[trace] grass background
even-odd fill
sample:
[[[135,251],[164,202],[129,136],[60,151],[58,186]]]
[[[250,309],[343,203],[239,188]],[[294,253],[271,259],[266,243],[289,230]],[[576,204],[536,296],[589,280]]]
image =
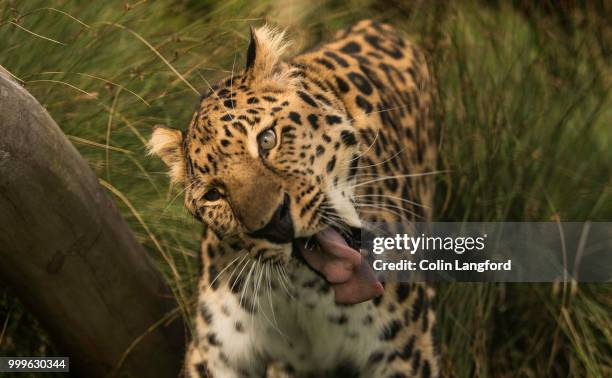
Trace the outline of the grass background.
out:
[[[437,74],[444,129],[441,151],[443,168],[450,171],[440,179],[435,215],[438,220],[502,221],[511,220],[612,221],[612,117],[611,76],[612,8],[609,2],[583,1],[460,1],[452,2],[360,0],[342,1],[202,1],[190,0],[138,1],[0,1],[0,64],[11,73],[43,104],[105,184],[121,212],[166,277],[187,317],[197,274],[197,250],[200,228],[183,210],[178,188],[170,187],[160,160],[146,158],[144,145],[155,123],[177,128],[186,127],[199,95],[215,80],[243,66],[249,26],[269,22],[286,27],[294,40],[293,53],[313,45],[342,27],[365,17],[386,21],[405,31],[428,51]],[[461,377],[514,376],[612,376],[612,285],[583,284],[576,286],[533,284],[439,284],[438,296],[444,375]],[[6,287],[0,287],[0,356],[54,355],[55,349],[37,323]],[[174,274],[162,256],[167,255],[179,274]]]

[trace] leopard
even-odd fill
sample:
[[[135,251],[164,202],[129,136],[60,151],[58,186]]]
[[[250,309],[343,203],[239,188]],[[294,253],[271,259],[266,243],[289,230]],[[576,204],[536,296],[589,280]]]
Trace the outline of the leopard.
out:
[[[334,39],[289,58],[282,58],[289,45],[283,30],[268,24],[251,29],[244,68],[207,87],[186,130],[155,126],[149,144],[150,153],[158,156],[167,166],[171,182],[183,188],[185,209],[204,226],[200,252],[201,271],[193,320],[193,335],[186,352],[183,374],[188,377],[435,377],[441,375],[433,288],[423,282],[379,282],[359,246],[360,233],[371,224],[382,222],[406,224],[431,219],[436,180],[427,173],[436,171],[439,132],[435,115],[436,87],[430,60],[424,50],[390,25],[374,20],[363,20],[336,33]]]

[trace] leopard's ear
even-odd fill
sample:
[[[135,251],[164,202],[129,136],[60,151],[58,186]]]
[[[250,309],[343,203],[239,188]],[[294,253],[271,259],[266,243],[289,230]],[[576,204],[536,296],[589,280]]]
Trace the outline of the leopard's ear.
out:
[[[257,28],[251,27],[250,37],[250,41],[247,53],[246,67],[245,72],[251,78],[258,80],[272,79],[279,74],[278,69],[279,58],[289,45],[284,39],[285,32],[267,25]]]
[[[182,149],[183,135],[181,131],[173,129],[155,126],[151,138],[148,143],[148,153],[151,155],[156,155],[161,158],[164,163],[170,168],[168,173],[173,183],[178,183],[183,182],[185,173],[184,158]]]

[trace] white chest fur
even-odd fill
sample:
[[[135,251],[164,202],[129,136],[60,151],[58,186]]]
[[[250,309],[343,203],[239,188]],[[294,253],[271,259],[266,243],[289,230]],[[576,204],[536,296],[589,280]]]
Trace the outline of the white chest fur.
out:
[[[297,371],[331,370],[342,364],[349,364],[358,369],[365,365],[368,357],[377,346],[377,334],[381,323],[375,314],[376,310],[371,302],[350,306],[339,306],[334,303],[333,293],[321,278],[305,266],[298,264],[288,268],[287,280],[283,281],[269,271],[253,271],[244,291],[233,293],[229,284],[220,286],[214,291],[207,291],[200,296],[200,308],[205,307],[210,320],[207,324],[198,316],[197,333],[198,338],[212,338],[231,365],[237,366],[248,371],[264,369],[265,365],[271,361],[280,361],[288,364]],[[273,277],[270,284],[267,279]]]

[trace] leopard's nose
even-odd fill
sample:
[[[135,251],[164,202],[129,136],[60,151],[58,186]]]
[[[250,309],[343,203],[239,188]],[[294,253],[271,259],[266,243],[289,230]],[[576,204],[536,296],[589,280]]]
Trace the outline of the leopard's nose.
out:
[[[278,207],[272,216],[270,221],[262,228],[251,233],[250,236],[254,238],[264,239],[277,244],[283,244],[290,243],[293,239],[294,232],[290,209],[290,197],[286,192],[284,195],[283,201]]]

